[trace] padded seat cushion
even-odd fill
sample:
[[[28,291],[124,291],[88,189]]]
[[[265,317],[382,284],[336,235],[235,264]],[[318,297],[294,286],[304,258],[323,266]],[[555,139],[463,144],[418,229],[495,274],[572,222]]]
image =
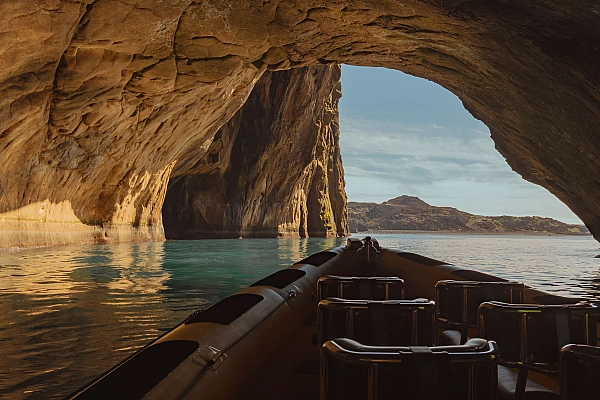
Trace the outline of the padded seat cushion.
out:
[[[439,345],[441,346],[445,346],[460,345],[461,337],[461,332],[454,330],[446,330],[441,333],[439,337]]]
[[[518,374],[509,368],[498,364],[498,400],[511,400],[515,399],[515,391]],[[560,396],[544,386],[539,384],[528,378],[526,386],[524,400],[559,400]]]

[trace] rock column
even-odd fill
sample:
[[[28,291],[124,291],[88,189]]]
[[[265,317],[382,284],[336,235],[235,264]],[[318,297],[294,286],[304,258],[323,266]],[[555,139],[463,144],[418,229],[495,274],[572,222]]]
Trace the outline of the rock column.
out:
[[[338,101],[341,96],[339,80],[341,67],[333,64],[312,66],[299,69],[266,73],[257,84],[245,104],[232,119],[217,132],[214,140],[200,161],[188,171],[175,170],[167,194],[163,211],[163,219],[167,238],[179,239],[188,238],[273,237],[343,236],[348,233],[346,201],[339,143]]]

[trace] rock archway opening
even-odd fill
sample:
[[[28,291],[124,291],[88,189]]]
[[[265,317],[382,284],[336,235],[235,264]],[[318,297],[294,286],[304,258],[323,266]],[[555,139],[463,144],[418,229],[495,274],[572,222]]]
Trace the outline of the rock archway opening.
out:
[[[540,187],[526,182],[510,168],[495,148],[488,128],[467,111],[457,96],[435,83],[390,69],[342,66],[341,87],[338,83],[340,71],[336,64],[268,73],[257,84],[245,105],[218,131],[203,157],[191,170],[171,181],[163,210],[165,232],[168,239],[296,236],[305,237],[347,235],[346,192],[351,202],[382,202],[401,195],[417,196],[435,205],[450,206],[478,215],[532,215],[553,217],[568,223],[578,223],[578,218],[553,196]],[[342,89],[344,94],[340,102],[339,121],[337,105]],[[344,158],[345,174],[341,164],[340,151]]]
[[[436,83],[389,69],[358,67],[343,65],[342,72],[343,97],[340,102],[341,149],[344,165],[348,202],[370,202],[381,203],[402,195],[415,196],[433,205],[451,207],[474,214],[489,216],[509,215],[550,217],[569,224],[582,224],[578,217],[554,196],[541,187],[526,181],[512,170],[495,148],[489,129],[484,123],[476,119],[466,110],[458,97]]]

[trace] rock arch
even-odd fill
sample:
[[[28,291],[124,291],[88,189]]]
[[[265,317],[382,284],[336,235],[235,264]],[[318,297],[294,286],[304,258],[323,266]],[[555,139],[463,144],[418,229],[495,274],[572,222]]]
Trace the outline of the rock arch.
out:
[[[263,73],[318,64],[344,63],[396,69],[437,82],[457,95],[473,115],[488,125],[497,148],[516,172],[553,193],[581,218],[596,238],[600,240],[600,137],[600,55],[599,6],[582,0],[559,3],[550,0],[481,2],[464,0],[387,0],[205,1],[46,0],[38,2],[4,2],[0,7],[3,44],[0,57],[0,247],[81,242],[88,240],[162,239],[161,209],[169,178],[186,175],[210,148],[216,133],[238,111]]]

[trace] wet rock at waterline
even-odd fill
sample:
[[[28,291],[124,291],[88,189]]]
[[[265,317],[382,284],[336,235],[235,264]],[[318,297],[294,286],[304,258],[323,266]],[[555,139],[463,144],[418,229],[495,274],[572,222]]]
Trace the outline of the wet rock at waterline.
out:
[[[435,81],[459,96],[468,110],[490,128],[496,147],[515,171],[552,192],[580,217],[596,238],[600,238],[600,186],[597,181],[600,171],[600,39],[598,6],[584,1],[557,2],[548,0],[535,2],[395,1],[213,1],[169,0],[158,2],[105,0],[85,1],[49,0],[38,2],[4,2],[0,8],[3,29],[0,66],[0,248],[95,241],[163,239],[161,208],[171,179],[173,189],[215,146],[215,134],[235,115],[265,71],[280,71],[317,64],[341,63],[392,68]],[[263,206],[239,214],[260,218]],[[267,223],[268,229],[280,231],[278,223]]]

